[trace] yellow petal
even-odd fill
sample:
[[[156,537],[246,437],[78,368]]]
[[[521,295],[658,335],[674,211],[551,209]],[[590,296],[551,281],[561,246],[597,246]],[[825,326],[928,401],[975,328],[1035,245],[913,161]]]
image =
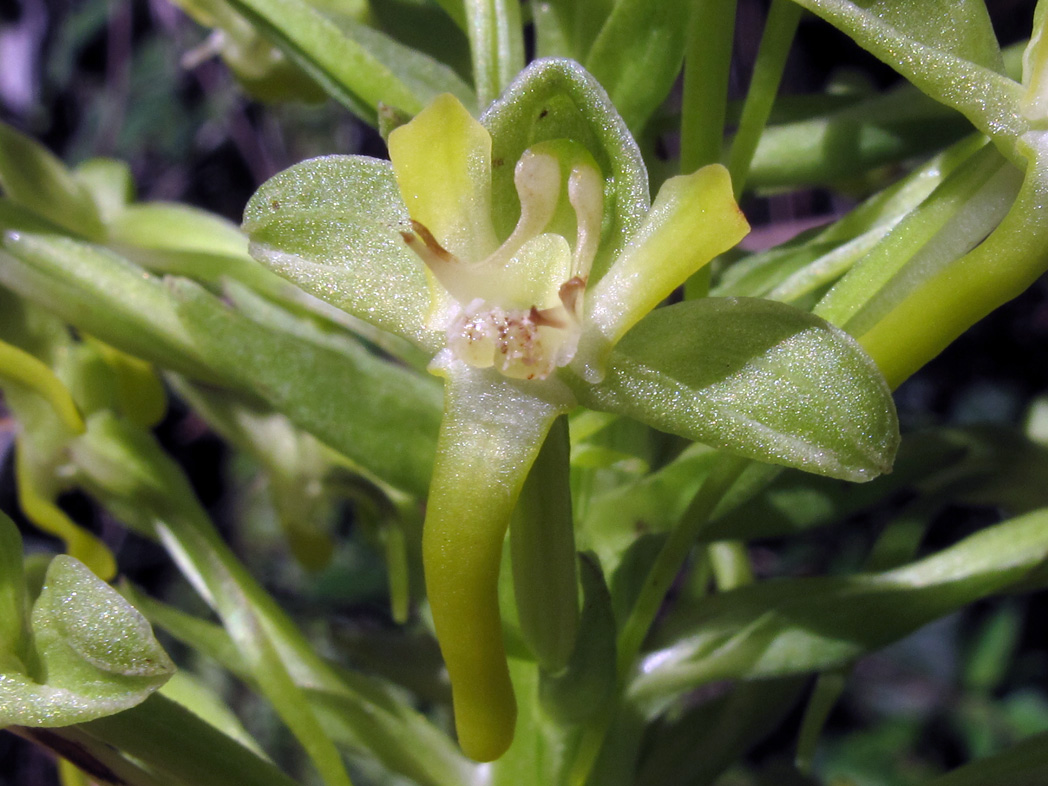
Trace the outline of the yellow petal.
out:
[[[690,175],[671,178],[662,187],[643,225],[616,262],[587,295],[587,318],[598,331],[584,337],[579,358],[586,379],[599,380],[601,358],[635,324],[689,277],[715,257],[738,243],[749,232],[749,225],[734,200],[729,173],[722,165],[709,165]]]
[[[476,121],[456,98],[448,93],[437,98],[411,121],[391,133],[388,142],[389,152],[400,191],[411,217],[425,226],[444,248],[460,259],[479,260],[491,254],[498,245],[491,222],[491,138],[487,130]]]

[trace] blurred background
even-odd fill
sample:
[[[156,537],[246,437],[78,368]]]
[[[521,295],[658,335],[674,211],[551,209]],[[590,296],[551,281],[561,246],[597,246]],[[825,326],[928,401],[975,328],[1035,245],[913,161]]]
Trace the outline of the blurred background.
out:
[[[170,200],[193,204],[238,222],[247,199],[267,177],[305,158],[332,153],[385,154],[380,137],[333,102],[260,103],[246,96],[224,63],[210,52],[208,33],[167,0],[0,0],[0,119],[37,138],[71,165],[95,156],[117,157],[130,163],[141,200]],[[1048,728],[1048,628],[1048,595],[1044,594],[977,604],[860,663],[826,731],[818,771],[834,786],[905,786]],[[382,569],[344,510],[333,512],[346,543],[331,571],[320,578],[303,575],[286,557],[271,513],[258,503],[251,464],[229,452],[191,413],[176,405],[159,431],[167,446],[186,465],[199,493],[257,575],[264,575],[278,597],[310,600],[309,616],[379,632],[390,625]],[[1045,280],[977,326],[897,392],[904,428],[985,423],[1021,428],[1048,400],[1048,290]],[[832,190],[817,188],[747,197],[744,208],[757,230],[751,244],[767,246],[846,211],[866,187],[886,183],[903,170],[894,164],[868,174],[863,182]],[[794,94],[817,91],[843,75],[877,89],[893,84],[895,75],[816,19],[804,20],[782,89]],[[759,571],[796,574],[855,570],[872,541],[878,522],[857,521],[816,533],[804,543],[755,543],[754,556]],[[157,549],[130,536],[79,498],[62,503],[117,548],[123,571],[139,584],[169,594],[174,575]],[[57,782],[54,765],[45,755],[0,732],[0,785],[47,786]],[[766,0],[739,0],[732,94],[743,95],[767,10]],[[989,7],[1003,44],[1018,42],[1029,33],[1034,0],[991,0]],[[929,537],[947,542],[1001,517],[995,508],[971,506],[944,511]],[[10,452],[13,429],[0,404],[0,508],[17,517]],[[762,765],[791,752],[800,709],[749,758]],[[280,730],[258,712],[249,729],[279,747]],[[403,12],[434,5],[426,0],[376,1]],[[55,549],[54,542],[26,528],[27,546],[33,550]],[[252,698],[225,685],[243,716],[252,714]],[[752,783],[729,775],[721,783]]]

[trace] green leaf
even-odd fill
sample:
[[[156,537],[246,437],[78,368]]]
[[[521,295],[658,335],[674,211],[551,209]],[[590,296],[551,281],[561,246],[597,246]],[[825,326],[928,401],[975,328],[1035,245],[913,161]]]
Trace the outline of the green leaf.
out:
[[[131,710],[83,724],[79,729],[107,746],[115,747],[148,766],[151,771],[162,775],[164,782],[185,783],[197,786],[292,786],[296,783],[273,764],[174,701],[157,694]]]
[[[251,314],[232,310],[219,299],[187,281],[177,281],[174,290],[180,300],[179,314],[207,362],[226,366],[240,388],[253,392],[295,423],[390,484],[418,495],[425,495],[430,476],[441,404],[437,380],[375,357],[345,334],[324,334],[307,321],[298,319],[257,297]],[[238,297],[244,303],[244,290]]]
[[[604,222],[600,246],[590,276],[591,283],[600,277],[637,230],[646,216],[650,202],[646,169],[638,147],[625,124],[600,84],[578,64],[570,60],[550,59],[535,62],[522,72],[501,97],[479,118],[492,135],[492,202],[496,232],[501,237],[508,236],[519,219],[520,209],[514,181],[514,166],[525,150],[541,141],[553,139],[570,139],[586,148],[600,168],[605,179]]]
[[[691,7],[688,2],[652,2],[648,0],[619,0],[604,23],[585,60],[586,67],[604,87],[628,126],[639,132],[670,91],[680,71]]]
[[[135,186],[130,165],[123,161],[106,158],[91,158],[77,165],[73,172],[73,177],[86,188],[97,207],[102,221],[108,225],[115,218],[132,202],[135,196]]]
[[[389,770],[403,773],[428,786],[449,786],[472,781],[471,766],[455,749],[453,742],[407,705],[393,689],[375,677],[341,670],[333,681],[330,669],[320,672],[304,664],[298,664],[293,676],[305,691],[324,729],[337,745],[377,759]],[[134,601],[155,624],[194,649],[213,658],[230,672],[250,682],[252,678],[234,641],[222,628],[152,599],[128,587]],[[388,660],[388,652],[379,656]],[[410,664],[417,668],[417,658]]]
[[[204,365],[178,317],[174,298],[162,282],[126,260],[107,250],[67,238],[23,233],[9,233],[0,252],[0,282],[80,329],[119,349],[198,379],[214,380],[221,377],[222,364],[213,371]]]
[[[0,184],[9,199],[68,231],[92,239],[99,239],[105,235],[98,209],[89,192],[72,174],[61,161],[36,141],[20,133],[4,123],[0,123]]]
[[[410,230],[409,218],[389,163],[357,156],[332,156],[309,160],[279,173],[261,186],[245,208],[244,228],[251,240],[251,253],[260,262],[308,292],[384,330],[403,335],[434,351],[439,348],[433,333],[425,325],[431,299],[423,265],[407,247],[400,232]]]
[[[612,11],[615,0],[550,0],[546,2],[531,2],[532,15],[535,25],[537,57],[542,58],[554,56],[574,59],[583,63],[592,45]]]
[[[1033,736],[998,754],[978,760],[927,782],[926,786],[995,786],[1004,782],[1011,786],[1041,786],[1048,778],[1048,733],[1041,733]]]
[[[867,480],[889,469],[899,440],[896,415],[890,392],[876,367],[848,335],[817,317],[772,301],[728,298],[694,300],[654,311],[629,332],[611,355],[607,377],[598,385],[573,384],[580,402],[588,407],[628,415],[657,428],[751,458],[851,480]]]
[[[312,759],[324,782],[333,786],[350,786],[340,755],[321,730],[311,707],[291,675],[293,655],[285,651],[284,632],[294,630],[261,587],[253,580],[219,536],[195,496],[182,470],[160,447],[150,433],[103,410],[89,419],[87,433],[70,448],[82,485],[116,515],[148,536],[160,540],[195,588],[221,618],[253,679]],[[291,632],[287,638],[303,643],[300,634]]]
[[[935,0],[917,4],[903,0],[798,0],[799,4],[822,17],[854,39],[857,43],[898,71],[925,93],[962,113],[981,131],[992,137],[1014,156],[1014,144],[1026,129],[1027,121],[1022,117],[1020,104],[1023,93],[1020,85],[1002,74],[1003,64],[985,5],[981,0]],[[942,19],[949,19],[951,24],[943,25]]]
[[[781,725],[795,705],[804,684],[803,679],[791,678],[736,684],[728,694],[715,697],[688,708],[678,717],[660,719],[645,735],[651,740],[638,767],[636,786],[694,786],[715,783],[722,772],[743,757],[750,748]]]
[[[141,703],[167,680],[175,668],[154,637],[147,621],[113,589],[99,579],[79,561],[61,554],[53,559],[46,574],[44,587],[33,608],[31,619],[33,643],[39,664],[39,675],[6,673],[0,681],[0,727],[12,724],[30,726],[62,726],[110,715]]]
[[[923,560],[882,573],[769,581],[702,599],[686,614],[681,614],[656,642],[657,649],[646,656],[631,690],[636,697],[662,698],[714,679],[779,676],[826,669],[845,664],[975,600],[992,595],[1023,581],[1048,559],[1048,511],[1042,510],[989,528]],[[1032,575],[1043,580],[1043,569]]]
[[[157,250],[190,251],[220,255],[247,257],[247,240],[235,225],[220,217],[197,208],[175,203],[154,202],[128,206],[109,225],[109,241],[118,244]]]
[[[956,259],[974,248],[1000,223],[1020,188],[1022,174],[1001,156],[994,147],[987,145],[976,152],[936,188],[921,204],[916,206],[818,303],[815,313],[858,336],[867,331],[911,293],[919,283],[927,281]]]
[[[331,95],[363,119],[375,124],[379,105],[383,103],[412,114],[420,111],[427,102],[438,94],[450,90],[468,101],[470,92],[448,67],[385,36],[377,31],[346,25],[344,29],[303,0],[230,0],[230,4],[252,22]]]
[[[17,526],[4,513],[0,512],[0,671],[6,671],[12,657],[24,664],[28,657],[28,609],[26,603],[25,573],[23,561],[22,542]]]

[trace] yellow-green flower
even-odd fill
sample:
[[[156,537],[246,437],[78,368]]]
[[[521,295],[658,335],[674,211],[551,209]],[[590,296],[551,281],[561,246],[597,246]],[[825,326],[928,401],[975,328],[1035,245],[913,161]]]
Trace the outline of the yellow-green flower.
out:
[[[503,642],[497,588],[506,529],[523,483],[555,418],[581,405],[635,417],[650,425],[744,455],[853,479],[867,479],[888,466],[898,435],[889,393],[876,369],[850,338],[809,314],[776,303],[730,299],[693,301],[650,313],[694,272],[739,241],[748,230],[723,167],[713,166],[666,181],[650,204],[645,168],[635,143],[598,84],[575,62],[550,60],[534,63],[478,121],[451,96],[442,96],[388,138],[391,163],[358,156],[332,156],[305,162],[272,178],[253,198],[244,217],[254,257],[298,285],[363,320],[414,343],[444,382],[444,405],[426,511],[422,554],[432,615],[452,686],[457,733],[464,751],[478,761],[498,758],[512,742],[516,708]]]
[[[557,378],[558,368],[592,382],[600,381],[607,352],[631,326],[703,264],[738,241],[749,228],[734,202],[727,173],[719,166],[668,182],[637,236],[597,283],[590,280],[603,222],[605,178],[591,155],[573,140],[546,141],[527,149],[515,164],[514,181],[520,205],[519,221],[506,239],[497,238],[491,217],[492,140],[488,132],[452,96],[443,96],[389,137],[390,155],[399,190],[410,215],[410,227],[402,235],[430,273],[429,328],[445,337],[429,368],[447,379],[445,416],[423,538],[427,588],[437,632],[451,677],[458,733],[465,752],[481,761],[498,757],[511,742],[515,704],[503,653],[496,587],[504,533],[518,490],[553,418],[576,405],[570,388]]]

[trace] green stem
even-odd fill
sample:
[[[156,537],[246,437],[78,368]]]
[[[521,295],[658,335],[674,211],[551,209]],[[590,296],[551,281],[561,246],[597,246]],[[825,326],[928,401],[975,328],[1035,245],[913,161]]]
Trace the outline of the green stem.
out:
[[[618,650],[619,673],[622,678],[633,666],[644,640],[669,588],[681,569],[699,534],[707,523],[717,505],[734,484],[749,463],[748,459],[725,455],[715,464],[675,529],[670,534],[659,553],[628,619],[619,637]]]
[[[681,173],[690,173],[702,166],[721,161],[722,149],[734,31],[736,0],[694,0],[687,40],[684,65],[681,129]]]
[[[483,108],[495,100],[524,66],[523,35],[520,14],[519,0],[465,0],[465,12],[472,59],[475,88],[479,106]]]
[[[684,58],[680,166],[682,174],[690,173],[708,164],[717,163],[721,160],[735,22],[736,0],[694,0]],[[703,266],[687,283],[688,298],[704,297],[709,291],[710,266]]]
[[[748,175],[750,165],[775,101],[789,51],[803,10],[791,0],[773,0],[765,25],[749,88],[743,108],[738,128],[730,151],[728,168],[731,175],[736,199],[741,195]]]

